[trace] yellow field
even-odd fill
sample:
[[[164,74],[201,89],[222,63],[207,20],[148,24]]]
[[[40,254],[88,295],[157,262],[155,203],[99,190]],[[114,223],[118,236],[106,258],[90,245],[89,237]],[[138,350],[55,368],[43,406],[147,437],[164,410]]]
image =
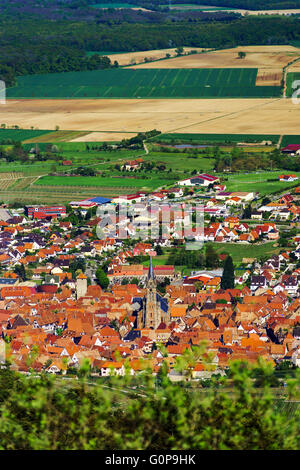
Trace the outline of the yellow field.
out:
[[[290,62],[300,57],[300,49],[289,45],[285,46],[247,46],[215,51],[208,51],[204,53],[182,56],[150,63],[145,63],[135,66],[135,68],[162,68],[166,69],[173,68],[258,68],[257,85],[268,86],[280,86],[282,78],[282,69]],[[243,51],[247,54],[243,60],[238,57],[238,51]],[[294,65],[300,69],[300,62]]]
[[[221,11],[225,11],[230,12],[239,13],[244,16],[245,15],[283,15],[298,14],[300,13],[300,9],[289,9],[257,10],[252,10],[232,8],[229,7]],[[200,5],[181,5],[179,10],[199,10]],[[201,5],[202,10],[207,7],[206,11],[210,12],[219,11],[217,6],[208,5]],[[171,5],[169,9],[173,10],[179,9],[177,5]]]
[[[119,141],[125,139],[129,139],[135,136],[136,134],[137,133],[132,133],[106,132],[94,132],[86,134],[86,133],[82,136],[70,140],[70,142],[102,142]]]
[[[160,59],[165,58],[167,53],[171,55],[171,57],[176,57],[177,55],[175,52],[176,48],[172,48],[168,49],[154,50],[131,52],[128,52],[117,54],[108,55],[112,63],[116,60],[122,66],[126,65],[130,65],[134,63],[139,64],[144,63],[145,57],[151,60],[156,60]],[[200,52],[203,50],[208,50],[208,49],[185,47],[183,49],[187,52],[193,50],[197,50],[195,51]]]
[[[278,98],[280,99],[160,99],[83,100],[8,100],[6,105],[0,105],[0,121],[8,126],[17,125],[21,128],[29,129],[33,126],[40,129],[55,129],[56,124],[62,129],[81,131],[97,131],[104,140],[113,140],[113,135],[116,140],[128,137],[128,133],[135,133],[155,129],[166,132],[216,133],[291,134],[299,134],[300,106],[292,103],[291,99]],[[82,140],[86,141],[86,136],[82,136]]]

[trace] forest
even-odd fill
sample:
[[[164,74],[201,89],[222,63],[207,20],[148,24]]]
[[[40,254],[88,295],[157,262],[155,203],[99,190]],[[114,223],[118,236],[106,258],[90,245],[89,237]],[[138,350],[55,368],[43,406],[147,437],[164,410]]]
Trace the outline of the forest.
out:
[[[75,71],[94,70],[113,66],[108,58],[101,56],[87,56],[86,51],[103,51],[128,52],[140,50],[144,51],[182,46],[191,47],[227,48],[241,45],[262,44],[260,45],[286,44],[300,39],[300,23],[296,17],[245,17],[227,21],[166,21],[162,23],[134,23],[124,22],[110,25],[95,21],[88,22],[83,20],[75,22],[61,19],[54,22],[49,19],[36,19],[24,14],[22,21],[8,13],[0,16],[0,79],[5,80],[8,87],[15,84],[17,76],[30,74]]]

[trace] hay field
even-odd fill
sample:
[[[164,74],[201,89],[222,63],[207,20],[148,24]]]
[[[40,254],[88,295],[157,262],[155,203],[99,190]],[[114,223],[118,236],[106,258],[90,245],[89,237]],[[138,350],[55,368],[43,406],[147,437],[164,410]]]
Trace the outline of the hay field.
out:
[[[300,57],[300,49],[289,45],[281,46],[248,46],[222,50],[214,51],[178,57],[157,62],[143,64],[135,66],[137,68],[227,68],[258,68],[258,72],[256,85],[261,86],[280,86],[282,78],[282,69],[290,62]],[[241,51],[245,52],[247,57],[240,59],[237,53]],[[300,70],[300,61],[294,65]]]
[[[135,133],[155,129],[165,132],[248,134],[299,134],[300,106],[293,104],[291,99],[274,99],[159,99],[83,100],[8,100],[6,105],[0,105],[0,121],[10,125],[18,124],[20,128],[38,127],[40,129],[54,129],[57,124],[62,129],[106,133],[112,132],[119,133],[118,138],[124,133],[124,138],[128,137],[128,133]],[[111,141],[113,135],[106,134]]]
[[[124,139],[129,139],[135,136],[137,134],[135,133],[129,133],[123,132],[125,133],[113,132],[90,132],[92,133],[83,134],[85,135],[73,139],[68,142],[109,142],[114,141],[114,142],[123,140]]]
[[[171,55],[172,57],[176,57],[177,54],[175,52],[176,48],[168,48],[166,49],[154,50],[131,52],[127,52],[116,54],[107,55],[110,59],[112,63],[116,60],[121,66],[131,65],[133,62],[137,64],[144,63],[145,56],[150,60],[156,60],[165,58],[167,53]],[[195,51],[200,52],[203,50],[209,50],[196,47],[195,48],[189,47],[183,47],[186,52],[193,50],[197,50]]]
[[[236,8],[225,7],[221,7],[209,5],[209,6],[205,5],[187,4],[177,4],[173,5],[166,5],[172,10],[188,11],[191,10],[199,10],[209,12],[213,12],[224,11],[228,12],[239,13],[244,16],[245,14],[250,15],[281,15],[298,14],[300,13],[300,9],[284,9],[262,10],[251,10]]]

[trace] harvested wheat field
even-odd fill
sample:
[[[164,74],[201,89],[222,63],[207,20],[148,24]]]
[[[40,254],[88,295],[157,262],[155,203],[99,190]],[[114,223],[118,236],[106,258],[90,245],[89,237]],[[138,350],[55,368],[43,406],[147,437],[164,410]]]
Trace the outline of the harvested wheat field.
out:
[[[257,85],[266,86],[280,86],[282,78],[282,70],[287,64],[300,57],[300,49],[289,45],[285,46],[248,46],[202,53],[177,57],[156,62],[137,65],[136,68],[258,68]],[[238,52],[246,52],[246,57],[242,59],[238,56]],[[297,65],[300,67],[300,61]]]
[[[283,75],[283,71],[279,69],[259,69],[258,72],[256,80],[256,86],[280,86],[281,84],[282,79]]]
[[[288,45],[286,46],[249,46],[213,51],[209,51],[202,53],[189,55],[185,55],[152,63],[146,63],[136,66],[139,68],[231,68],[235,67],[240,68],[281,68],[285,66],[290,62],[300,56],[300,49]],[[238,52],[242,51],[246,53],[246,58],[239,59]]]
[[[125,133],[113,132],[92,132],[70,140],[70,142],[103,142],[120,141],[124,139],[129,139],[137,135],[135,134],[137,133],[129,133],[123,132]]]
[[[21,128],[30,129],[32,125],[36,128],[51,130],[57,125],[62,129],[106,133],[107,140],[112,140],[112,132],[116,133],[114,137],[128,137],[128,133],[136,133],[155,129],[165,132],[219,133],[288,134],[299,134],[300,106],[293,104],[291,99],[278,99],[151,99],[77,100],[8,100],[6,105],[0,105],[0,122],[10,126],[17,125]],[[81,137],[86,141],[86,136]]]
[[[107,55],[110,58],[111,62],[117,61],[119,65],[123,66],[133,64],[133,63],[138,64],[144,63],[145,57],[149,60],[156,60],[165,58],[166,54],[170,54],[172,58],[177,56],[176,51],[175,53],[176,48],[172,48],[168,49],[154,50],[131,52],[126,52],[117,54]],[[195,51],[200,52],[203,50],[208,50],[208,49],[185,47],[183,49],[187,52],[193,50],[197,50]]]
[[[200,10],[210,12],[220,12],[218,11],[228,12],[239,13],[244,16],[245,15],[281,15],[300,14],[300,9],[285,9],[263,10],[250,10],[237,8],[223,7],[208,5],[184,4],[180,4],[170,5],[169,3],[168,7],[172,10],[188,11],[191,10]]]

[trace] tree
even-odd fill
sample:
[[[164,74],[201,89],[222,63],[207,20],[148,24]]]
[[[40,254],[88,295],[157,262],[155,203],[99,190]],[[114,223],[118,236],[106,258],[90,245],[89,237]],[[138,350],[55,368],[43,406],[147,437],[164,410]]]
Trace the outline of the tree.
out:
[[[211,244],[207,244],[206,249],[205,257],[205,261],[206,267],[211,268],[215,268],[218,266],[219,262],[218,254],[217,253]]]
[[[238,53],[238,57],[241,59],[245,58],[246,57],[246,53],[243,51],[239,51]]]
[[[163,253],[162,247],[160,245],[156,245],[155,248],[155,250],[158,256],[162,255]]]
[[[225,262],[222,276],[221,281],[221,289],[233,289],[234,287],[235,282],[234,267],[232,259],[230,255],[226,258]]]
[[[184,51],[184,48],[182,46],[178,46],[175,51],[177,55],[182,55]]]
[[[107,288],[109,284],[109,280],[106,274],[102,268],[103,267],[99,267],[96,272],[96,276],[98,284],[100,285],[102,289],[106,289]]]
[[[27,280],[26,279],[26,273],[25,268],[23,264],[19,265],[16,265],[14,269],[14,271],[22,280],[23,281]]]

